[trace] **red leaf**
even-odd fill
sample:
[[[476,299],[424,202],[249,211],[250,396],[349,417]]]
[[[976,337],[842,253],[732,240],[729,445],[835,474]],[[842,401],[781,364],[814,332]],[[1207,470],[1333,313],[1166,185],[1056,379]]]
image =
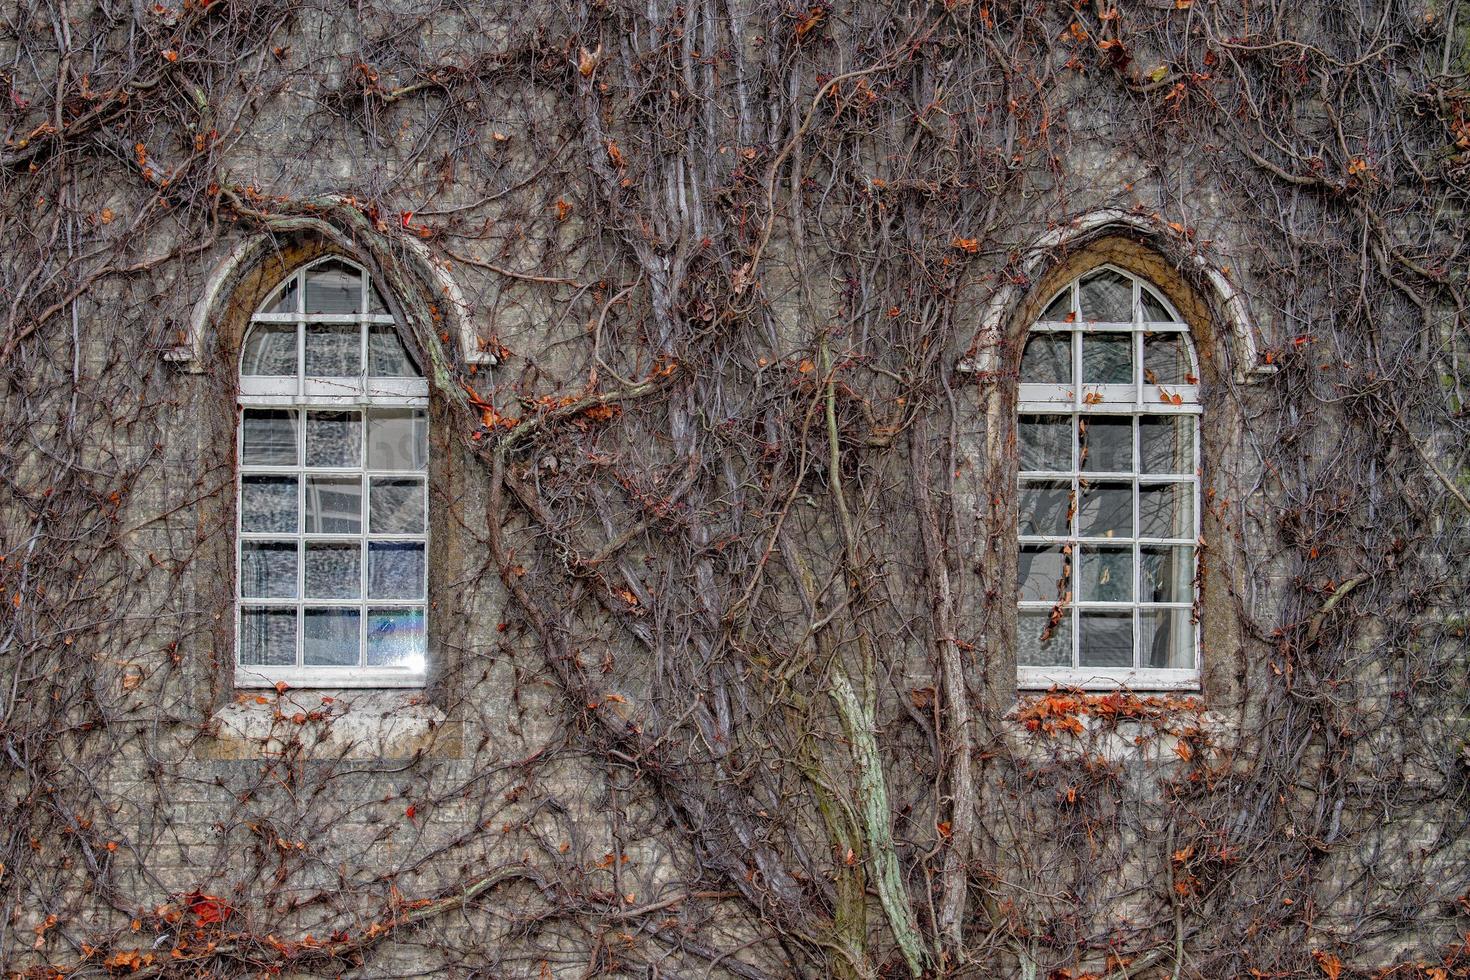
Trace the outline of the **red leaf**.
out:
[[[185,899],[196,920],[196,925],[200,927],[226,921],[233,913],[233,909],[222,898],[196,891],[186,894]]]

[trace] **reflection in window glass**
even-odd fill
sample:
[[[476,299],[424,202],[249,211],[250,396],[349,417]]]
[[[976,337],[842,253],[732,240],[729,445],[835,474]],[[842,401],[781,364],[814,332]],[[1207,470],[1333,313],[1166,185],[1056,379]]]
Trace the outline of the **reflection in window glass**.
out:
[[[336,411],[309,411],[306,416],[306,465],[310,467],[355,467],[361,465],[362,424],[360,413]]]
[[[1097,472],[1131,472],[1133,468],[1133,431],[1134,419],[1130,416],[1095,416],[1081,418],[1078,423],[1079,441],[1079,459],[1081,470]]]
[[[354,314],[363,310],[362,278],[356,270],[341,262],[329,261],[315,266],[306,273],[306,314]]]
[[[297,542],[293,540],[281,541],[248,541],[241,545],[240,592],[244,598],[295,598],[297,588]]]
[[[1133,487],[1129,484],[1079,481],[1078,535],[1082,537],[1121,538],[1131,538],[1133,533]]]
[[[1021,469],[1025,471],[1066,471],[1071,469],[1072,457],[1071,447],[1073,418],[1066,415],[1038,415],[1034,416],[1022,416],[1018,425],[1018,444]]]
[[[1133,550],[1131,546],[1118,547],[1095,545],[1081,545],[1080,550],[1081,589],[1078,599],[1088,602],[1131,602],[1133,598]]]
[[[391,324],[371,326],[369,334],[369,375],[376,377],[420,377],[420,371],[401,340],[397,328]]]
[[[323,377],[346,378],[358,376],[361,372],[361,327],[354,325],[310,324],[305,333],[305,374],[309,377]]]
[[[240,627],[239,658],[242,664],[264,666],[292,666],[296,660],[296,642],[297,614],[295,606],[279,607],[247,607],[241,609]]]
[[[1127,323],[1133,322],[1133,283],[1131,277],[1107,269],[1081,279],[1079,294],[1082,317],[1085,321]]]
[[[1133,383],[1133,338],[1131,334],[1115,333],[1087,333],[1082,336],[1082,361],[1083,383],[1087,385],[1113,384],[1120,385]]]
[[[298,529],[297,517],[298,507],[298,479],[294,476],[268,475],[249,475],[243,477],[241,483],[240,518],[241,530],[245,532],[276,533],[295,533]]]
[[[371,541],[369,545],[368,562],[369,599],[422,599],[424,595],[425,566],[423,544],[418,542],[386,541]]]
[[[375,477],[370,480],[370,530],[376,534],[422,534],[425,530],[425,481],[409,478]]]
[[[1144,383],[1152,385],[1180,385],[1197,383],[1185,336],[1177,332],[1144,335]]]
[[[1140,284],[1140,298],[1142,318],[1146,322],[1166,322],[1174,319],[1163,302],[1154,292],[1151,288]]]
[[[1154,484],[1140,484],[1138,489],[1140,537],[1150,538],[1190,540],[1193,531],[1192,494],[1193,483],[1171,482]]]
[[[1121,612],[1089,610],[1083,610],[1080,615],[1079,660],[1081,666],[1115,668],[1130,668],[1134,665],[1133,611]]]
[[[307,607],[304,612],[303,651],[305,664],[323,666],[356,666],[360,658],[360,610],[356,608],[317,608]]]
[[[1140,462],[1143,472],[1151,474],[1190,475],[1194,474],[1194,432],[1196,424],[1195,415],[1164,415],[1140,416],[1138,420],[1140,443]]]
[[[404,666],[421,667],[425,656],[426,640],[424,625],[424,610],[420,607],[401,608],[374,608],[369,610],[367,652],[368,666]]]
[[[1064,601],[1069,594],[1070,557],[1064,553],[1064,547],[1060,545],[1023,546],[1020,551],[1018,566],[1018,588],[1023,601]]]
[[[427,443],[427,413],[421,410],[381,409],[370,412],[368,418],[368,469],[378,471],[422,470],[426,465]]]
[[[1194,549],[1190,547],[1143,545],[1140,549],[1140,577],[1141,601],[1155,603],[1189,603],[1192,597],[1192,584],[1195,572]]]
[[[293,276],[287,282],[277,289],[261,308],[260,312],[264,314],[296,314],[299,310],[298,302],[300,297],[298,277]]]
[[[1049,611],[1021,610],[1018,619],[1017,659],[1020,666],[1066,666],[1071,664],[1073,648],[1072,637],[1072,619],[1064,612],[1054,626]]]
[[[1072,345],[1070,333],[1032,333],[1027,339],[1023,353],[1020,380],[1025,383],[1070,384],[1072,377]]]
[[[307,541],[304,564],[305,599],[356,599],[361,597],[361,545],[357,542],[335,542]]]
[[[337,477],[309,476],[306,483],[305,531],[309,533],[356,534],[362,530],[362,486],[360,477]]]
[[[280,465],[293,467],[296,462],[297,444],[296,412],[288,410],[268,409],[244,409],[241,420],[242,432],[241,465],[262,466]]]
[[[1022,480],[1019,494],[1019,525],[1021,534],[1035,536],[1064,536],[1070,533],[1071,522],[1075,493],[1072,483],[1064,481]]]
[[[242,353],[241,372],[247,376],[294,376],[297,370],[297,326],[293,324],[258,323],[251,328]]]
[[[1058,294],[1042,313],[1039,319],[1043,322],[1070,322],[1074,320],[1071,302],[1071,291],[1070,287]]]
[[[1192,669],[1196,666],[1195,659],[1194,625],[1190,610],[1177,608],[1146,608],[1140,609],[1140,618],[1142,666],[1155,668],[1178,669]]]

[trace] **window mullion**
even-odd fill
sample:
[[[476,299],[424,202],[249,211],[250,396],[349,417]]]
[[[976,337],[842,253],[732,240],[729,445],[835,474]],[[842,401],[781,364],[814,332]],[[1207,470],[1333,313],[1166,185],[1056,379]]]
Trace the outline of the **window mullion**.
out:
[[[361,424],[359,428],[362,471],[360,478],[362,508],[360,530],[358,539],[360,582],[359,599],[359,648],[358,661],[359,667],[366,667],[368,577],[370,518],[371,512],[369,468],[367,453],[368,411],[364,406]]]
[[[1081,574],[1081,551],[1077,540],[1079,535],[1081,499],[1080,490],[1081,437],[1083,376],[1082,371],[1082,334],[1077,325],[1080,321],[1080,299],[1075,282],[1072,287],[1073,295],[1074,327],[1071,333],[1073,369],[1073,401],[1070,428],[1071,467],[1068,475],[1072,497],[1070,509],[1072,513],[1067,530],[1071,551],[1070,560],[1070,602],[1066,614],[1070,624],[1070,662],[1074,669],[1080,665],[1080,616],[1078,605]]]

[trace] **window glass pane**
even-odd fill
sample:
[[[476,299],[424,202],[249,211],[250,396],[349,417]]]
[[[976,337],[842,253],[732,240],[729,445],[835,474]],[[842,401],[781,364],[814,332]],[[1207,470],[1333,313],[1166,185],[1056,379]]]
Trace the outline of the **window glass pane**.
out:
[[[392,609],[388,608],[370,609],[368,623],[367,662],[369,666],[384,666],[422,669],[425,658],[426,640],[424,611],[422,607]]]
[[[1115,667],[1128,668],[1133,666],[1133,612],[1093,611],[1082,610],[1080,614],[1079,659],[1080,665],[1086,667]]]
[[[1082,545],[1080,561],[1081,590],[1078,599],[1084,602],[1133,602],[1133,550],[1131,546],[1119,547]]]
[[[387,306],[382,296],[377,289],[369,285],[368,292],[368,313],[378,315],[389,315],[390,311]]]
[[[1174,319],[1158,296],[1156,296],[1150,288],[1140,285],[1140,297],[1143,320],[1153,322],[1172,322]]]
[[[1031,333],[1026,340],[1021,367],[1020,380],[1024,383],[1071,384],[1072,375],[1071,344],[1071,335],[1066,333]]]
[[[370,410],[368,420],[368,468],[372,470],[422,470],[426,468],[427,445],[427,415],[425,411],[412,409]]]
[[[1192,373],[1186,336],[1177,331],[1144,334],[1144,380],[1146,384],[1165,385],[1195,384],[1197,380]]]
[[[1193,581],[1195,572],[1194,551],[1193,547],[1179,547],[1144,545],[1140,549],[1140,599],[1145,602],[1176,603],[1189,603],[1193,601]]]
[[[347,534],[360,533],[362,520],[361,481],[356,477],[309,477],[306,486],[306,532],[311,533]]]
[[[306,608],[304,613],[303,648],[304,664],[310,666],[356,666],[359,662],[359,632],[360,610],[355,608]]]
[[[1082,317],[1086,321],[1098,321],[1132,323],[1132,279],[1109,270],[1102,270],[1081,280],[1079,295]]]
[[[308,542],[305,546],[305,597],[319,599],[355,599],[361,596],[361,545],[356,542]]]
[[[369,375],[376,377],[419,377],[421,374],[402,341],[396,327],[390,324],[376,324],[369,327]]]
[[[368,574],[370,599],[419,599],[424,597],[425,582],[424,545],[419,542],[390,542],[374,541],[369,543]]]
[[[246,475],[241,477],[240,519],[242,532],[281,532],[294,533],[297,529],[297,478],[293,476]]]
[[[1072,467],[1071,443],[1072,439],[1072,417],[1067,415],[1022,415],[1018,423],[1018,437],[1019,467],[1021,471],[1070,471]]]
[[[361,329],[358,325],[308,324],[306,328],[305,351],[305,376],[313,377],[351,378],[361,375]]]
[[[408,478],[393,478],[375,477],[370,480],[370,532],[377,534],[422,534],[425,529],[425,485],[423,480]]]
[[[241,544],[239,595],[248,598],[295,598],[297,589],[297,546],[295,541],[246,541]]]
[[[1084,483],[1079,488],[1078,535],[1086,537],[1131,537],[1133,533],[1132,502],[1132,484],[1112,483]]]
[[[307,412],[306,425],[306,465],[312,467],[344,467],[361,465],[361,414],[357,412],[325,411]]]
[[[1038,601],[1057,602],[1067,600],[1071,587],[1068,581],[1070,574],[1070,556],[1064,554],[1062,545],[1024,545],[1020,547],[1018,561],[1018,585],[1021,601]]]
[[[1140,457],[1141,471],[1145,473],[1189,475],[1194,473],[1194,445],[1195,417],[1186,415],[1146,415],[1139,417]]]
[[[297,441],[296,414],[289,410],[265,409],[244,409],[242,415],[242,435],[241,464],[246,466],[265,465],[295,466],[297,461]]]
[[[1092,416],[1079,419],[1079,454],[1080,468],[1085,471],[1133,473],[1133,422],[1131,416]]]
[[[1086,333],[1081,336],[1083,384],[1132,384],[1135,380],[1133,366],[1133,338],[1131,334],[1119,333]]]
[[[1071,615],[1065,608],[1055,626],[1050,625],[1052,610],[1021,610],[1018,617],[1017,660],[1020,666],[1070,666],[1072,661]]]
[[[298,310],[299,278],[294,275],[275,291],[258,312],[264,314],[296,314]]]
[[[1072,489],[1070,481],[1024,480],[1021,485],[1018,510],[1018,534],[1025,535],[1065,536],[1069,534],[1070,514],[1072,503]]]
[[[362,310],[362,285],[359,273],[343,263],[332,261],[315,266],[306,273],[306,313],[311,314],[355,314]]]
[[[1139,507],[1140,537],[1155,538],[1193,539],[1192,485],[1188,483],[1164,483],[1160,484],[1141,484],[1139,490]]]
[[[1070,286],[1056,296],[1039,317],[1040,322],[1072,322],[1070,318],[1072,313],[1071,300],[1071,290]]]
[[[239,663],[249,666],[294,666],[296,661],[296,608],[247,608],[241,610]]]
[[[1140,654],[1142,666],[1157,668],[1191,669],[1195,666],[1194,641],[1194,625],[1191,621],[1191,611],[1187,609],[1144,609],[1140,610]]]
[[[279,376],[294,377],[297,373],[297,327],[293,324],[276,324],[256,323],[251,326],[242,350],[241,373],[245,376]]]

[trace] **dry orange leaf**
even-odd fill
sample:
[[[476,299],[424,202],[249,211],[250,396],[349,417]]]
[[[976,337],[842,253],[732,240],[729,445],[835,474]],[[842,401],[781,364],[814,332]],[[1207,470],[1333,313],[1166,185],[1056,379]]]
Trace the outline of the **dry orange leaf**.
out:
[[[590,52],[584,47],[579,49],[578,70],[582,77],[589,78],[593,75],[601,59],[602,51],[602,46],[600,42],[596,49]]]

